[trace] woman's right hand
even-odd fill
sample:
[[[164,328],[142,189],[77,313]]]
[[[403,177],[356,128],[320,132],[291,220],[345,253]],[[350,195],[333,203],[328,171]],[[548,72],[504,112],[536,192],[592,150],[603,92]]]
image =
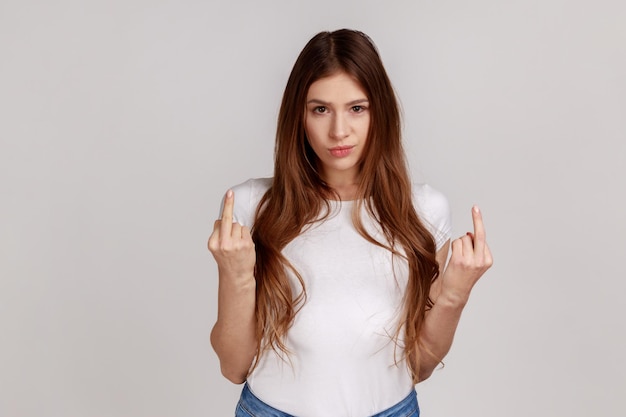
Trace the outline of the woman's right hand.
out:
[[[225,197],[221,219],[216,220],[213,231],[208,241],[208,248],[217,262],[220,277],[225,276],[235,280],[247,280],[254,277],[254,271],[256,260],[255,246],[249,228],[233,221],[234,193],[232,190],[228,190]]]
[[[222,374],[231,381],[238,384],[244,382],[256,353],[257,343],[256,335],[255,296],[256,283],[254,273],[256,259],[255,248],[249,228],[233,222],[234,192],[230,189],[226,194],[221,218],[215,222],[214,229],[208,241],[208,247],[217,262],[219,275],[217,320],[211,332],[211,343],[220,360]]]

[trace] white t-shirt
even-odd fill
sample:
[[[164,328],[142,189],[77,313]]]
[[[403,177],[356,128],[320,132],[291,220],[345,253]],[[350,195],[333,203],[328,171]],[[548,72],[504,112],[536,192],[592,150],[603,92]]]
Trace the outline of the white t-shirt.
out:
[[[248,378],[248,386],[258,398],[277,409],[299,417],[342,416],[360,417],[373,415],[401,401],[414,387],[405,361],[401,361],[402,353],[392,339],[401,315],[402,298],[408,277],[408,268],[406,262],[382,248],[368,242],[356,231],[351,219],[353,201],[333,202],[331,217],[306,229],[283,249],[283,253],[301,275],[305,284],[307,298],[287,334],[285,344],[292,354],[281,359],[272,349],[264,352],[257,367]],[[413,185],[413,200],[420,219],[433,235],[438,249],[450,238],[450,210],[445,196],[427,185]],[[249,180],[233,188],[235,195],[234,220],[251,228],[259,200],[271,184],[271,178]],[[369,233],[379,241],[384,241],[378,227],[363,210],[361,218]],[[302,289],[296,278],[291,277],[294,294]]]

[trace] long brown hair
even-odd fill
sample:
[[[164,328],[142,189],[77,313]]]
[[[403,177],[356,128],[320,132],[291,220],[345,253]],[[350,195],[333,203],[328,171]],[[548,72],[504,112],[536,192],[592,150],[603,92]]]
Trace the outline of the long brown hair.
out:
[[[272,184],[259,203],[252,232],[257,254],[255,275],[257,284],[256,310],[258,346],[255,367],[264,349],[272,348],[280,355],[289,354],[284,338],[298,310],[306,300],[306,290],[301,276],[282,254],[282,249],[299,234],[305,226],[318,220],[324,208],[328,214],[329,198],[339,199],[337,195],[318,173],[318,160],[307,139],[304,127],[305,102],[310,85],[317,80],[339,72],[344,72],[353,77],[366,92],[370,105],[370,125],[358,176],[358,194],[361,198],[355,206],[352,217],[358,232],[370,242],[388,249],[396,256],[406,259],[409,267],[409,277],[405,294],[402,319],[394,336],[397,346],[401,346],[414,382],[419,380],[419,336],[426,312],[432,305],[429,295],[431,284],[439,274],[434,239],[419,219],[412,200],[412,189],[401,141],[401,126],[397,99],[376,48],[367,35],[357,31],[344,29],[332,32],[320,32],[309,41],[296,60],[285,89],[279,114],[275,148],[275,170]],[[379,242],[367,233],[358,214],[364,206],[369,215],[379,223],[387,241]],[[300,280],[301,290],[294,292],[287,275],[288,269]]]

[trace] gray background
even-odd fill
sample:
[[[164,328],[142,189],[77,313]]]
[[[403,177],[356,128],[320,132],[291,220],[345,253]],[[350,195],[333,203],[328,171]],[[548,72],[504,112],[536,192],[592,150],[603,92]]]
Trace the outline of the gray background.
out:
[[[360,28],[376,41],[403,105],[407,151],[415,179],[429,183],[449,196],[454,216],[454,236],[471,229],[470,206],[476,202],[482,207],[496,264],[477,285],[444,368],[417,387],[424,416],[624,416],[626,384],[624,287],[626,142],[626,4],[621,1],[326,1],[215,2],[183,0],[19,1],[0,0],[0,416],[230,416],[240,388],[222,378],[208,337],[216,312],[216,267],[205,246],[224,190],[248,178],[271,175],[275,119],[288,72],[305,42],[321,29]]]

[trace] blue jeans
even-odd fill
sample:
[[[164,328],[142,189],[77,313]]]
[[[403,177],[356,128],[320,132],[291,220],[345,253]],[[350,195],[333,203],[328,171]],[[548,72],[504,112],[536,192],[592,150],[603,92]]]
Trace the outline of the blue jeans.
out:
[[[235,417],[296,417],[274,408],[266,404],[256,397],[250,390],[246,384],[243,389],[241,396],[236,408]],[[376,414],[370,417],[419,417],[419,407],[415,390],[413,390],[405,399],[388,409]]]

